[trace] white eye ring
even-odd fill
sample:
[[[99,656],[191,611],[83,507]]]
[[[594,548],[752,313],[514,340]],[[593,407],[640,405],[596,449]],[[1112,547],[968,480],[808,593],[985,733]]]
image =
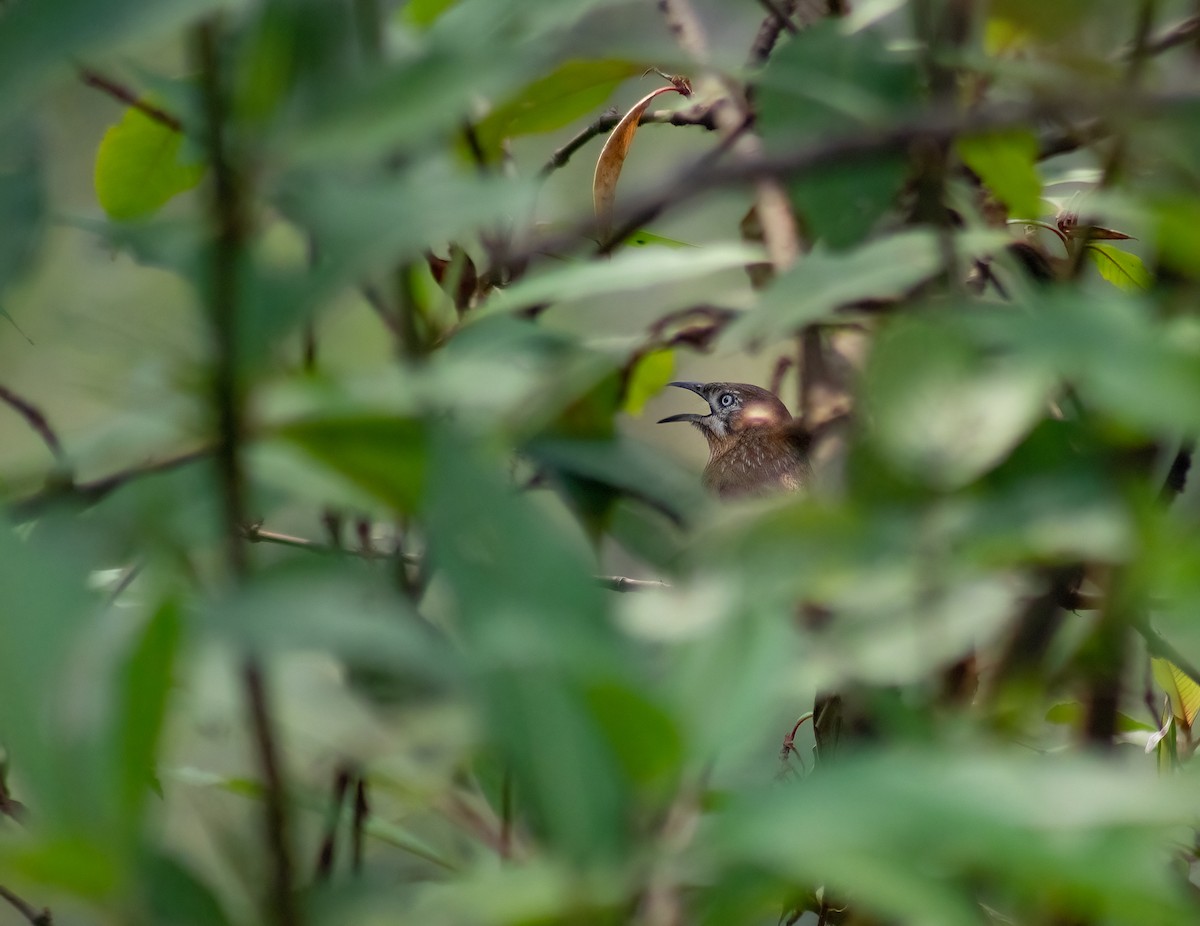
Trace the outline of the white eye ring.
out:
[[[730,407],[734,404],[735,398],[733,394],[729,392],[722,394],[719,400],[722,407],[726,408]]]

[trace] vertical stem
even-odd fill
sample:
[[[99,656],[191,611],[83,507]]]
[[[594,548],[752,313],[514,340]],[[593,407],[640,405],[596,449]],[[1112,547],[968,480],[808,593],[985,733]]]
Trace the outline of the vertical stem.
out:
[[[499,848],[499,853],[502,859],[511,859],[513,850],[514,806],[514,782],[511,767],[505,767],[501,783],[501,794]]]
[[[214,359],[212,398],[217,430],[216,466],[222,506],[226,567],[231,585],[240,584],[249,573],[248,546],[243,542],[241,525],[246,522],[246,492],[241,450],[245,432],[244,405],[238,351],[239,278],[249,227],[246,190],[230,155],[230,143],[226,133],[226,109],[220,74],[217,21],[209,18],[194,30],[194,55],[199,68],[203,101],[205,146],[212,171],[210,214],[214,235],[211,245],[208,299]],[[272,725],[263,668],[257,657],[246,654],[241,671],[251,731],[264,783],[265,832],[270,858],[272,889],[268,900],[269,918],[280,926],[298,926],[301,920],[293,891],[293,871],[282,769]]]

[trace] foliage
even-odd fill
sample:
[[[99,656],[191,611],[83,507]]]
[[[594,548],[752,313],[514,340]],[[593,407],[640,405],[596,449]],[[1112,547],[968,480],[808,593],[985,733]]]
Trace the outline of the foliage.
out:
[[[0,909],[31,922],[229,924],[322,922],[748,924],[779,922],[1052,923],[1194,923],[1197,798],[1191,736],[1200,675],[1200,533],[1185,482],[1200,419],[1200,178],[1195,167],[1194,9],[1180,2],[941,2],[777,3],[470,0],[119,0],[98,14],[80,0],[10,0],[0,7],[0,313],[33,333],[0,326],[0,398],[6,412],[0,461]],[[718,504],[640,419],[668,380],[777,373],[814,438],[820,479],[805,495]],[[846,720],[836,748],[819,748],[803,719],[817,693],[837,692]],[[74,282],[84,334],[47,322],[54,285]],[[70,125],[74,95],[110,113],[110,128]],[[127,357],[101,331],[165,329]],[[71,392],[90,361],[103,362],[103,399]],[[92,172],[65,169],[59,146],[86,151]],[[601,139],[640,98],[600,165]],[[70,198],[91,178],[86,208]]]

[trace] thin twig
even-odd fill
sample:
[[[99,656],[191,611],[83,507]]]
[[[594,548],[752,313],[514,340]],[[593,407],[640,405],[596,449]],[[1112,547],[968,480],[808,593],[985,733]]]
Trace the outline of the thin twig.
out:
[[[538,172],[543,177],[564,166],[576,152],[594,138],[611,131],[622,118],[622,114],[614,109],[606,111],[555,151]],[[654,124],[665,124],[701,127],[711,131],[716,127],[713,113],[715,106],[705,106],[698,109],[689,109],[680,111],[658,110],[644,113],[639,120],[639,125]]]
[[[786,11],[774,2],[774,0],[759,0],[759,2],[777,22],[778,26],[793,35],[797,34],[798,30],[794,23],[792,23],[789,17],[790,11]]]
[[[1157,0],[1140,0],[1133,42],[1127,57],[1128,67],[1123,83],[1123,87],[1137,91],[1149,59],[1148,46],[1157,8]],[[1115,137],[1105,159],[1097,189],[1105,189],[1112,186],[1125,164],[1129,143],[1129,135],[1127,130]],[[1069,277],[1076,278],[1081,274],[1085,263],[1089,240],[1086,234],[1072,242]]]
[[[369,547],[354,549],[339,548],[310,539],[288,534],[263,529],[259,523],[242,526],[241,535],[246,541],[253,543],[269,543],[303,550],[320,555],[349,555],[371,560],[388,558],[399,555],[406,564],[419,565],[422,560],[418,554],[399,551],[377,551]],[[660,580],[645,580],[616,576],[596,576],[595,581],[604,588],[617,592],[632,592],[670,588],[669,584]]]
[[[344,765],[339,765],[335,772],[325,829],[318,851],[317,860],[314,871],[314,881],[318,883],[327,882],[332,876],[335,860],[338,825],[340,820],[345,799],[351,780],[350,770]]]
[[[78,72],[80,78],[86,85],[94,88],[125,104],[138,110],[149,118],[176,132],[183,132],[183,124],[178,118],[165,110],[148,102],[127,87],[89,68],[81,67]]]
[[[1021,127],[1055,115],[1061,107],[1055,102],[1036,101],[1025,104],[999,104],[962,113],[960,108],[927,110],[908,120],[884,127],[866,128],[732,164],[722,164],[709,152],[651,191],[616,208],[614,240],[619,241],[645,223],[670,210],[677,209],[713,190],[744,185],[763,177],[785,178],[834,164],[847,164],[889,153],[905,151],[916,139],[951,139],[961,135],[983,133]],[[567,253],[581,246],[594,231],[594,218],[590,212],[559,233],[531,242],[525,249],[510,256],[510,263],[528,262],[542,253]],[[1196,96],[1175,94],[1122,96],[1112,93],[1103,107],[1109,111],[1136,108],[1139,118],[1147,118],[1176,108],[1195,106]],[[1071,111],[1085,110],[1094,105],[1090,100],[1075,100]]]
[[[786,11],[782,17],[773,11],[765,17],[756,33],[749,52],[748,61],[749,67],[754,68],[760,67],[767,62],[785,26],[794,26],[790,19],[790,15],[797,6],[797,0],[785,0],[781,11]]]
[[[238,350],[239,275],[249,226],[243,177],[236,170],[225,133],[226,105],[219,60],[219,20],[207,19],[195,28],[195,57],[199,67],[205,119],[205,142],[213,177],[210,207],[215,239],[212,245],[208,302],[215,357],[212,398],[217,420],[216,464],[222,504],[226,565],[231,581],[238,585],[248,576],[250,561],[241,526],[245,521],[246,488],[241,451],[245,430]],[[270,917],[280,926],[298,926],[302,920],[293,887],[293,861],[288,828],[287,801],[281,760],[275,736],[262,663],[252,652],[243,657],[241,679],[249,716],[249,725],[263,779],[265,830],[272,885],[267,906]]]
[[[61,442],[45,415],[34,405],[7,387],[0,385],[0,400],[7,404],[23,418],[29,426],[41,439],[53,456],[60,470],[64,472],[69,470],[69,464]]]
[[[48,907],[39,911],[5,886],[0,886],[0,897],[6,901],[14,908],[33,926],[53,926],[53,917]]]
[[[361,875],[362,871],[365,843],[365,833],[366,825],[370,815],[370,808],[367,796],[367,780],[364,771],[360,768],[356,774],[355,791],[352,824],[352,839],[351,870],[356,875]]]
[[[98,503],[114,491],[129,483],[150,476],[162,474],[211,457],[213,453],[212,448],[203,448],[158,461],[130,467],[89,482],[49,486],[37,493],[9,503],[7,509],[8,516],[18,523],[34,519],[56,503],[70,504],[87,507]]]
[[[1200,16],[1193,16],[1163,31],[1146,41],[1141,54],[1149,56],[1158,55],[1174,48],[1190,43],[1200,37]],[[1138,54],[1136,44],[1124,52],[1125,58],[1131,58]]]

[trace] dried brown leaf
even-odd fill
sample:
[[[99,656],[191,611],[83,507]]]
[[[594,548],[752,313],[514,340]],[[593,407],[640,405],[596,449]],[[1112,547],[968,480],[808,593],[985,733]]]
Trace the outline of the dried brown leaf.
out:
[[[599,156],[593,182],[593,199],[601,240],[606,241],[612,230],[612,213],[616,186],[626,157],[642,116],[652,100],[663,93],[676,92],[689,97],[691,92],[690,84],[684,78],[673,78],[670,86],[661,87],[648,94],[630,109],[611,132]]]

